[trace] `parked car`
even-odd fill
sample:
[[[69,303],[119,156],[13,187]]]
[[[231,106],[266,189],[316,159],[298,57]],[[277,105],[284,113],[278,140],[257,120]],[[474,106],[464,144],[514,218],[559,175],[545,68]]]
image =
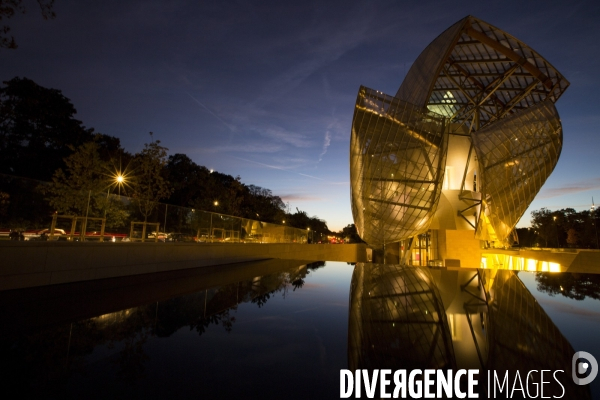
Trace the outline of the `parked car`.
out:
[[[158,233],[154,231],[155,232],[152,232],[147,235],[148,239],[153,240],[156,238],[159,241],[165,242],[167,238],[167,234],[163,232],[158,232]]]
[[[194,242],[195,240],[194,236],[188,234],[182,233],[169,233],[164,241],[169,242]]]
[[[47,239],[50,235],[50,229],[42,229],[40,230],[30,230],[23,232],[24,240],[27,241],[43,240]],[[56,228],[54,230],[54,235],[57,236],[66,235],[66,231],[62,229]]]

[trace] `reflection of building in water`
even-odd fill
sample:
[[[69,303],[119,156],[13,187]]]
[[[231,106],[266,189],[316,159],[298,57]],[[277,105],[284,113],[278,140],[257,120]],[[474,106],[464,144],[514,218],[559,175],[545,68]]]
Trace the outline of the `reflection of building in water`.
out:
[[[392,96],[364,87],[359,89],[353,120],[350,147],[351,196],[354,221],[361,237],[376,249],[389,248],[400,256],[412,257],[413,263],[426,266],[429,260],[443,260],[448,267],[463,263],[478,268],[480,241],[499,244],[512,244],[511,232],[556,165],[562,146],[562,127],[554,104],[570,84],[555,68],[529,46],[505,32],[476,18],[469,16],[457,22],[435,39],[417,58],[396,94]],[[410,244],[396,244],[411,238],[420,238]]]
[[[348,351],[349,369],[390,369],[439,368],[482,369],[481,383],[485,378],[484,369],[495,370],[503,379],[505,371],[509,371],[511,388],[517,369],[524,381],[529,370],[564,370],[558,376],[569,398],[591,398],[588,389],[574,384],[571,378],[571,358],[575,351],[514,272],[506,270],[452,270],[390,265],[357,263],[351,283]],[[561,396],[562,390],[548,374],[543,381],[553,381],[545,386],[544,396]],[[539,383],[540,374],[530,379]]]
[[[349,351],[349,365],[351,370],[362,368],[408,368],[453,368],[455,365],[449,328],[440,295],[428,270],[391,265],[358,263],[354,270],[350,295],[351,302],[348,345]]]
[[[571,359],[575,352],[573,348],[539,304],[519,279],[516,273],[509,271],[497,271],[492,288],[488,316],[490,322],[489,337],[489,355],[487,367],[494,370],[503,371],[525,371],[546,369],[551,371],[564,370],[559,376],[567,398],[579,399],[590,398],[589,386],[578,386],[572,380]],[[550,384],[545,385],[544,396],[562,397],[563,389],[548,375]]]

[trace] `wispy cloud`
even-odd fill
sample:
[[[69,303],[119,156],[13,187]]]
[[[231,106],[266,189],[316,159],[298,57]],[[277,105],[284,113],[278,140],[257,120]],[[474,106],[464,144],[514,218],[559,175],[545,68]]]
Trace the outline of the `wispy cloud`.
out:
[[[305,31],[293,38],[299,50],[304,48],[303,56],[304,61],[293,63],[293,66],[274,76],[269,82],[265,84],[261,93],[253,103],[259,107],[263,106],[289,93],[315,72],[337,60],[345,54],[358,46],[368,39],[369,34],[368,25],[373,16],[371,7],[359,7],[349,10],[349,15],[340,23],[332,24],[328,18],[326,23],[321,23],[317,25],[308,24]],[[360,16],[362,23],[356,24],[356,17]],[[286,48],[294,44],[286,43]]]
[[[301,194],[296,193],[294,194],[286,194],[279,197],[285,202],[289,202],[287,201],[293,202],[324,201],[325,199],[321,197],[317,197],[313,195]]]
[[[544,189],[540,192],[539,198],[544,199],[562,196],[582,192],[598,189],[600,189],[600,177],[598,177],[582,181],[556,188],[552,188]]]
[[[296,147],[303,148],[311,147],[314,144],[304,135],[287,131],[285,129],[278,127],[270,127],[259,132],[261,136],[281,142],[292,145]]]
[[[181,150],[186,153],[190,154],[205,153],[227,153],[231,152],[246,153],[276,153],[283,149],[281,145],[270,143],[256,142],[254,143],[243,143],[209,147],[195,148],[186,148]]]
[[[232,156],[233,158],[247,162],[262,166],[266,168],[278,170],[287,172],[317,180],[333,185],[340,185],[347,184],[347,182],[335,182],[319,177],[295,171],[288,168],[283,167],[279,166],[271,165],[255,161],[239,157]]]
[[[287,169],[292,169],[305,167],[315,161],[312,159],[301,157],[278,156],[274,156],[272,159],[273,162],[279,165],[285,165]]]
[[[194,97],[189,93],[186,92],[191,99],[193,100],[212,116],[218,120],[228,128],[231,132],[235,132],[235,128],[234,126],[229,124],[223,120],[223,119],[213,112],[202,103]]]
[[[328,147],[330,146],[331,140],[331,133],[329,129],[330,129],[331,125],[330,125],[325,133],[324,141],[322,151],[319,156],[319,158],[318,162],[321,162],[323,158],[323,157],[327,152]]]
[[[234,158],[259,165],[272,169],[274,169],[288,172],[318,180],[325,181],[324,179],[310,175],[294,171],[281,167],[267,164],[238,157],[232,157]]]

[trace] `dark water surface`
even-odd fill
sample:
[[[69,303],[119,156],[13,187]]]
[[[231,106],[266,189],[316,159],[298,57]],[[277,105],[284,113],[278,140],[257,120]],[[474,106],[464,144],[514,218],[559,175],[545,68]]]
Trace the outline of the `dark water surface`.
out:
[[[572,352],[584,350],[600,358],[600,282],[597,275],[552,274],[505,271],[454,271],[372,264],[319,263],[272,260],[260,262],[33,289],[0,292],[0,375],[5,393],[22,393],[17,398],[209,398],[276,398],[321,399],[340,398],[340,369],[375,368],[479,368],[483,365],[496,370],[564,369],[570,375]],[[566,398],[599,398],[599,378],[588,388],[565,383]]]

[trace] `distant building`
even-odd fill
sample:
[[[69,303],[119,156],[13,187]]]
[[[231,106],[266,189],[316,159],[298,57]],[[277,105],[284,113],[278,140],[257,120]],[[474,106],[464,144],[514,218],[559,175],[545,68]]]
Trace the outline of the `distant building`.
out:
[[[562,126],[554,104],[570,84],[552,65],[527,45],[505,32],[470,15],[448,28],[423,51],[411,67],[396,94],[392,96],[364,87],[359,88],[352,126],[350,150],[351,198],[354,221],[360,236],[375,249],[394,249],[401,256],[411,257],[418,264],[440,259],[448,266],[460,259],[479,267],[479,254],[473,250],[486,246],[503,246],[512,244],[512,231],[556,165],[562,148]]]

